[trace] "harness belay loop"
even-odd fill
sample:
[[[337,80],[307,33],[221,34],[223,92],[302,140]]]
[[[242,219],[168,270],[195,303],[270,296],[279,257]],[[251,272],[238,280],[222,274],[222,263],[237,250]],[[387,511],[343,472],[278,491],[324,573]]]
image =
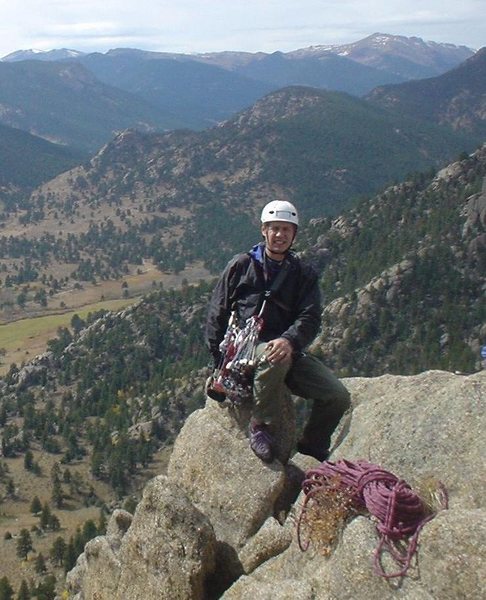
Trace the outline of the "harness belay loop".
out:
[[[222,357],[215,381],[217,388],[224,392],[231,401],[238,403],[251,399],[254,370],[257,362],[256,351],[260,331],[263,327],[262,309],[260,313],[249,318],[242,329],[238,326],[236,314],[232,311],[225,335],[219,347]]]

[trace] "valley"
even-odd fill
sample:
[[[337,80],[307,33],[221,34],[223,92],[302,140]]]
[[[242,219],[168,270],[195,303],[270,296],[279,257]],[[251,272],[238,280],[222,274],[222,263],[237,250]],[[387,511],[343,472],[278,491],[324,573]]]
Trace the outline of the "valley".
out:
[[[29,93],[30,77],[58,91],[54,111],[63,117],[77,87],[77,117],[69,129],[64,118],[45,120],[41,102],[29,113],[29,98],[23,98],[14,125],[33,130],[42,121],[42,135],[82,148],[82,152],[58,151],[6,123],[0,130],[6,142],[0,150],[14,162],[0,162],[0,577],[8,577],[17,592],[22,578],[39,584],[54,573],[60,595],[65,575],[91,535],[103,532],[108,515],[117,507],[133,511],[147,480],[165,470],[174,439],[189,414],[204,405],[209,356],[203,341],[204,320],[214,277],[233,254],[248,249],[259,240],[259,210],[269,199],[286,198],[297,204],[303,220],[295,247],[318,271],[323,299],[322,329],[311,349],[341,377],[374,377],[385,373],[414,374],[427,369],[471,373],[480,368],[479,349],[486,338],[485,274],[486,270],[486,149],[484,135],[486,54],[465,48],[438,47],[376,34],[357,46],[336,49],[319,47],[287,54],[217,53],[188,58],[126,50],[50,61],[39,67],[16,58],[2,65],[0,79]],[[35,551],[19,557],[17,547],[23,529],[30,533]],[[36,495],[55,517],[30,510]],[[168,74],[175,79],[171,96],[160,82]],[[439,89],[442,102],[431,106],[429,89]],[[36,571],[40,553],[46,558],[47,571]],[[52,547],[60,536],[66,543],[62,553]],[[188,123],[201,130],[168,129]],[[107,121],[105,110],[114,103],[117,108]],[[366,96],[358,97],[376,86],[393,82]],[[335,89],[315,89],[311,83],[324,87],[331,80]],[[433,79],[408,82],[420,73]],[[349,59],[334,53],[349,51]],[[147,87],[134,94],[141,81]]]
[[[102,311],[116,311],[139,301],[145,293],[159,288],[179,289],[183,283],[193,284],[211,276],[199,261],[185,268],[178,274],[162,272],[146,261],[140,273],[125,276],[119,281],[102,281],[94,284],[87,282],[81,287],[63,290],[49,299],[45,308],[30,302],[21,307],[17,305],[12,305],[0,311],[0,348],[2,352],[0,367],[0,376],[7,373],[12,363],[19,365],[46,351],[48,340],[54,338],[59,327],[69,327],[74,314],[84,319],[91,313]],[[0,293],[0,299],[5,305],[5,294]]]

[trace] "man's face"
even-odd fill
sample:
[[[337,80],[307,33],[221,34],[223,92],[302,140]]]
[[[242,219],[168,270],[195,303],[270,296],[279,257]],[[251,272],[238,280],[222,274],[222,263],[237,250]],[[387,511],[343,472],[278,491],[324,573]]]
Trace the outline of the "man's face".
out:
[[[275,260],[282,260],[285,254],[289,249],[295,239],[296,231],[295,225],[291,223],[280,221],[271,221],[273,222],[262,224],[261,231],[266,243],[266,250],[268,255]]]

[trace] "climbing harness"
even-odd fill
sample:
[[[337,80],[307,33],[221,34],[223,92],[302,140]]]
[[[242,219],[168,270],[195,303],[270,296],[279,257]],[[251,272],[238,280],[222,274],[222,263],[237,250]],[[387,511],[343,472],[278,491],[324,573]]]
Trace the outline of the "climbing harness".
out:
[[[305,496],[297,526],[298,543],[303,552],[308,549],[310,542],[302,543],[301,530],[310,506],[317,500],[320,493],[344,491],[356,511],[366,509],[377,521],[376,526],[380,539],[374,554],[374,570],[376,574],[386,578],[400,577],[406,575],[417,547],[419,533],[425,524],[435,516],[407,483],[379,466],[363,460],[351,461],[342,460],[335,462],[325,461],[316,468],[308,471],[302,485]],[[386,549],[400,568],[395,573],[386,573],[381,564],[381,556]],[[439,483],[439,509],[446,509],[448,505],[447,494],[443,486]]]

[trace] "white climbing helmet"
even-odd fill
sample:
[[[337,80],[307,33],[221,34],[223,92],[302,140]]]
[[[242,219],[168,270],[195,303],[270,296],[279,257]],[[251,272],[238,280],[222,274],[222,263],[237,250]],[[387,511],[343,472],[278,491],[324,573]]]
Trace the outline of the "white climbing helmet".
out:
[[[288,222],[298,226],[299,220],[297,211],[293,204],[287,201],[280,200],[276,200],[267,204],[263,209],[261,215],[261,220],[262,224],[274,221]]]

